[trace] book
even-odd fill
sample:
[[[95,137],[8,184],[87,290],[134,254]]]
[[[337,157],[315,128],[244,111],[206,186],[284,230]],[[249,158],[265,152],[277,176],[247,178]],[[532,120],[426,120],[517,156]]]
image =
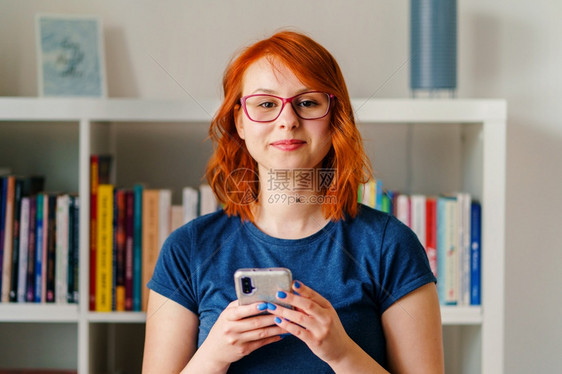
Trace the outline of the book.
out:
[[[115,189],[114,212],[114,255],[117,257],[114,265],[114,278],[115,292],[114,294],[115,306],[114,310],[119,311],[125,311],[125,263],[126,241],[126,191],[123,189]]]
[[[471,291],[470,296],[470,305],[481,305],[481,226],[482,208],[480,202],[471,202],[471,232],[470,236],[471,246],[471,253],[470,266],[471,270],[470,277],[470,287]]]
[[[182,190],[182,195],[183,217],[183,222],[186,223],[190,221],[198,216],[198,201],[199,199],[197,190],[191,187],[184,187]]]
[[[218,208],[218,203],[213,191],[210,186],[206,184],[202,184],[199,189],[200,203],[199,215],[203,215],[215,212]]]
[[[44,205],[45,195],[41,193],[37,195],[36,204],[36,241],[35,239],[36,247],[35,252],[36,258],[35,262],[34,293],[34,301],[38,303],[43,301],[42,297],[43,271],[43,247],[44,239],[43,241],[44,231],[44,215],[45,203]]]
[[[30,199],[29,226],[28,251],[27,273],[26,288],[26,295],[25,302],[35,302],[35,285],[36,245],[36,239],[37,233],[36,229],[37,215],[37,196],[31,196]]]
[[[80,228],[80,201],[79,196],[73,195],[69,195],[69,221],[68,228],[69,232],[68,239],[69,246],[68,257],[67,288],[67,303],[79,303],[79,262],[80,250],[79,246]]]
[[[23,185],[24,183],[22,178],[17,177],[15,180],[14,199],[13,224],[12,252],[11,275],[10,281],[9,300],[11,302],[17,302],[19,265],[20,234],[21,216],[21,202],[23,195]]]
[[[55,299],[56,303],[68,303],[68,283],[69,253],[70,249],[69,247],[70,196],[67,194],[63,194],[56,197],[56,254],[55,289]]]
[[[7,182],[6,188],[4,230],[2,273],[2,279],[0,301],[3,302],[9,302],[9,296],[11,285],[11,281],[13,237],[14,200],[15,188],[15,176],[6,176]]]
[[[125,221],[125,310],[129,311],[133,311],[133,278],[134,256],[134,210],[135,206],[134,195],[134,191],[130,190],[127,190],[125,196],[125,204],[126,208]]]
[[[7,177],[1,177],[0,180],[0,301],[1,299],[2,280],[3,266],[4,240],[5,238],[5,223],[7,192],[7,187],[8,181]]]
[[[17,291],[16,301],[21,303],[26,301],[27,281],[27,272],[29,248],[29,240],[30,236],[29,232],[30,222],[30,197],[23,197],[21,201],[20,233],[19,250],[19,255],[18,272],[16,293]]]
[[[55,277],[56,265],[56,214],[57,194],[47,194],[48,208],[48,218],[47,241],[47,256],[46,279],[46,302],[51,303],[55,303],[55,287],[56,281]]]
[[[458,285],[459,289],[458,300],[459,305],[470,305],[470,258],[471,254],[470,247],[470,243],[471,197],[469,193],[458,193],[457,198],[458,210],[457,208],[458,230],[458,242],[459,264],[459,275]]]
[[[142,269],[143,227],[143,191],[144,187],[140,184],[136,184],[133,188],[134,201],[133,214],[133,293],[133,311],[140,311],[142,308],[141,303],[142,305]]]
[[[437,255],[437,202],[436,198],[432,197],[428,197],[426,200],[426,252],[431,269],[434,275],[437,277],[438,258]]]
[[[444,305],[457,305],[458,299],[458,277],[459,267],[458,244],[458,225],[457,200],[455,196],[443,196],[438,198],[437,203],[437,220],[438,224],[437,231],[438,281],[438,292],[440,303]]]
[[[97,194],[97,226],[96,230],[97,234],[96,249],[96,265],[95,310],[99,312],[107,312],[112,311],[112,297],[113,238],[113,192],[114,186],[110,184],[99,184]]]
[[[153,189],[143,189],[143,196],[142,227],[142,297],[141,301],[142,305],[141,310],[146,311],[148,299],[148,289],[146,285],[151,278],[157,259],[159,252],[159,218],[160,214],[159,203],[160,201],[159,190]]]
[[[408,195],[404,194],[399,194],[396,198],[396,204],[395,213],[396,217],[402,222],[409,227],[411,226],[410,214],[411,212],[410,203],[410,199]]]
[[[426,197],[423,195],[415,194],[410,196],[411,212],[411,228],[416,234],[420,242],[425,249],[426,245]]]

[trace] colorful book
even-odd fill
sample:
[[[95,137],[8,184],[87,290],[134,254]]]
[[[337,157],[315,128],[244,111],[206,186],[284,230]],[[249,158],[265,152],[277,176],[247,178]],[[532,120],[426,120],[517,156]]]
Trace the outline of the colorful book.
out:
[[[45,194],[37,194],[36,205],[36,240],[35,259],[34,301],[38,303],[42,302],[42,287],[44,274],[43,273],[43,247],[44,239],[43,241],[44,233],[44,206]]]
[[[19,270],[20,236],[21,214],[21,202],[23,195],[23,188],[24,180],[21,178],[15,178],[14,201],[13,224],[12,252],[11,275],[10,281],[9,300],[11,302],[17,302]]]
[[[30,199],[29,228],[28,251],[27,276],[26,285],[26,302],[35,302],[35,283],[36,247],[36,241],[37,231],[36,227],[37,217],[37,196],[31,196]]]
[[[98,155],[91,155],[90,158],[90,236],[89,255],[90,259],[89,264],[89,310],[94,311],[96,308],[96,268],[97,258],[96,254],[97,240],[97,200],[99,181],[99,159]]]
[[[411,228],[416,234],[420,242],[425,249],[426,245],[426,197],[423,195],[415,194],[410,196],[411,212]]]
[[[467,193],[457,193],[458,235],[459,270],[459,276],[458,285],[459,289],[458,300],[458,305],[470,305],[470,259],[471,255],[470,246],[470,231],[471,209],[471,196]]]
[[[125,204],[126,208],[125,221],[125,284],[125,310],[129,311],[133,311],[133,284],[134,240],[134,192],[131,190],[127,190],[125,196]]]
[[[113,237],[113,185],[107,184],[99,184],[97,192],[97,220],[96,265],[95,310],[101,312],[108,312],[112,310],[112,293]]]
[[[115,193],[115,199],[114,203],[116,216],[114,218],[115,225],[114,226],[114,241],[115,245],[114,252],[116,255],[116,261],[114,269],[115,299],[115,311],[125,311],[125,273],[126,239],[126,191],[122,189],[117,189]]]
[[[456,305],[458,301],[458,282],[459,260],[457,244],[458,240],[457,205],[456,197],[449,196],[447,197],[439,197],[437,201],[437,232],[438,280],[438,291],[440,303],[444,305]]]

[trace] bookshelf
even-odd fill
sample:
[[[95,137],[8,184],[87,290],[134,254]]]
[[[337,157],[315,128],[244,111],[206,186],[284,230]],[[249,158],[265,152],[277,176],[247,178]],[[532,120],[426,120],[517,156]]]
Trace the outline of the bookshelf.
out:
[[[47,367],[76,369],[80,374],[103,372],[140,372],[145,314],[130,312],[97,313],[88,311],[89,227],[89,154],[109,152],[114,155],[115,184],[129,185],[142,181],[156,188],[171,187],[177,200],[182,186],[199,184],[211,146],[206,142],[208,122],[218,105],[217,101],[167,101],[124,99],[105,99],[5,98],[0,99],[0,167],[9,167],[17,174],[42,174],[46,176],[46,189],[78,192],[81,200],[80,221],[80,304],[73,305],[0,304],[0,335],[18,333],[17,345],[8,340],[0,344],[0,350],[11,352],[9,359],[0,359],[0,368]],[[464,373],[503,373],[504,279],[506,102],[502,100],[456,100],[362,99],[352,100],[369,157],[373,160],[375,171],[387,187],[405,191],[431,194],[460,190],[468,191],[482,202],[482,306],[442,307],[447,372]],[[52,340],[35,336],[55,336],[70,348],[64,359],[52,360]],[[30,352],[41,351],[33,360],[28,359]]]

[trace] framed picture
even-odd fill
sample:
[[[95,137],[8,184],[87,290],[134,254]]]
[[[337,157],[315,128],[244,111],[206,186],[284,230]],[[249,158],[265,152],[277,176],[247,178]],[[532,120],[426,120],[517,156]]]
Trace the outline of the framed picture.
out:
[[[38,61],[38,84],[40,96],[89,97],[98,97],[102,98],[107,97],[105,75],[104,48],[101,18],[93,16],[57,15],[40,14],[36,16],[37,51]]]

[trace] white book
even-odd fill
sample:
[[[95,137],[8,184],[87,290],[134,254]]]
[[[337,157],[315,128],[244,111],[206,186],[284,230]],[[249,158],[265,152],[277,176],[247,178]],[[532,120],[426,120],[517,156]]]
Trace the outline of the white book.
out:
[[[63,303],[67,303],[68,285],[68,266],[69,244],[69,210],[70,200],[69,195],[66,194],[57,196],[56,203],[56,235],[55,246],[56,250],[55,259],[55,302],[59,304]]]
[[[411,226],[410,219],[410,200],[409,196],[404,194],[399,194],[396,200],[396,217],[401,221],[408,226]]]
[[[203,215],[215,212],[218,207],[218,203],[214,194],[210,186],[206,184],[202,184],[200,187],[200,215]]]
[[[171,232],[171,211],[172,191],[168,189],[160,189],[159,192],[159,226],[159,249],[160,249]]]
[[[172,233],[174,231],[183,225],[183,206],[179,205],[172,205],[171,208],[171,219],[170,224]]]
[[[423,195],[416,195],[418,194],[410,196],[411,210],[411,228],[416,234],[420,242],[425,249],[426,245],[426,197]]]
[[[29,227],[30,205],[30,197],[22,197],[21,204],[20,229],[19,255],[18,274],[17,301],[21,303],[25,302],[26,300],[27,272],[29,244]]]
[[[198,214],[198,192],[195,188],[189,187],[185,187],[182,191],[183,218],[183,223],[187,223],[193,219],[197,218]]]
[[[459,270],[458,274],[459,278],[459,305],[470,305],[470,258],[471,254],[470,243],[470,228],[471,196],[467,193],[457,193],[458,213],[458,245],[457,245],[459,256]]]

